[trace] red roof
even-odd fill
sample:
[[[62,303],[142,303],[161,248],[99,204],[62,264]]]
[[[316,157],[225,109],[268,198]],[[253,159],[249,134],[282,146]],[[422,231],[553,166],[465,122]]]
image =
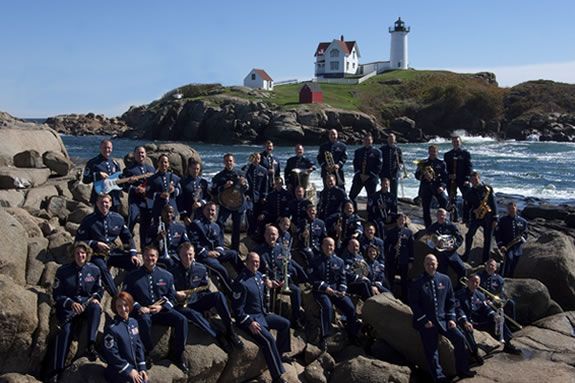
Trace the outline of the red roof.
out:
[[[271,77],[264,71],[266,70],[260,69],[254,69],[254,70],[263,80],[272,81],[273,81]]]
[[[349,55],[353,49],[353,48],[356,44],[356,41],[349,41],[333,40],[337,42],[341,50],[344,54]],[[320,55],[325,53],[326,48],[332,43],[330,42],[322,42],[320,43],[319,43],[314,56]]]

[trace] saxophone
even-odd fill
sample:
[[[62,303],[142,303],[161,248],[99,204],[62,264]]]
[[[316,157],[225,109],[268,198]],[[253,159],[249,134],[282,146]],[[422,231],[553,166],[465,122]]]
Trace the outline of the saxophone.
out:
[[[485,191],[484,196],[481,201],[479,207],[473,210],[475,217],[479,220],[484,219],[486,215],[492,212],[492,210],[489,206],[488,204],[488,200],[491,194],[491,188],[486,185],[485,186]]]
[[[337,184],[339,185],[343,184],[343,181],[342,181],[338,172],[335,168],[335,163],[332,152],[326,150],[324,153],[324,156],[326,164],[326,169],[329,175],[330,174],[334,174],[336,178]]]
[[[208,290],[209,289],[209,285],[204,285],[182,291],[185,295],[184,302],[182,306],[183,308],[187,307],[189,303],[189,299],[193,294]]]

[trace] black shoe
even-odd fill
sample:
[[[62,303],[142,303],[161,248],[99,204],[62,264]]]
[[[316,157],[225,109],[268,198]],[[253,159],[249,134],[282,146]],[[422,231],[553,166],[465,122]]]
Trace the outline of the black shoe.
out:
[[[473,366],[480,366],[484,364],[484,359],[477,353],[476,353],[471,356],[471,360],[470,361]]]
[[[97,360],[99,356],[98,352],[96,351],[94,343],[90,343],[88,346],[87,350],[86,355],[89,361],[93,362]]]
[[[227,338],[230,344],[235,348],[239,350],[243,350],[245,346],[243,342],[239,336],[235,333],[236,332],[232,330],[228,332]]]
[[[292,321],[292,328],[295,330],[302,330],[306,327],[305,326],[302,319],[300,318],[299,318],[294,321]]]
[[[475,376],[476,374],[476,372],[471,370],[469,370],[457,374],[459,378],[463,379],[467,378],[471,378]]]
[[[294,362],[295,360],[294,358],[289,356],[286,354],[282,354],[281,359],[283,363],[290,364]]]
[[[506,343],[503,349],[503,352],[514,355],[521,355],[521,350],[517,348],[512,344],[510,343]]]
[[[173,361],[174,365],[180,369],[184,374],[188,374],[189,370],[187,363],[183,358],[179,358],[179,359]]]

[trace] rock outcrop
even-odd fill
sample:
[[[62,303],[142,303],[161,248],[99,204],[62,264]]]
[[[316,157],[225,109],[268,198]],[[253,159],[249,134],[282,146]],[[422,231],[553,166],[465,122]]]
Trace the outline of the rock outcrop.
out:
[[[120,135],[129,128],[121,119],[113,117],[109,119],[103,115],[97,115],[92,112],[87,114],[74,114],[60,115],[48,118],[45,123],[59,133],[78,136],[89,135],[110,135],[115,136]]]

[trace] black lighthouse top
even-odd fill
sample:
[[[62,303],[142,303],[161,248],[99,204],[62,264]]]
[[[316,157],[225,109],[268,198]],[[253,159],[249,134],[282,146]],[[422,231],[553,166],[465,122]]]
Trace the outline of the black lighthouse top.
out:
[[[398,19],[394,24],[394,26],[393,28],[389,28],[389,32],[409,32],[410,30],[410,28],[405,26],[405,22],[404,21],[403,22],[399,16]]]

